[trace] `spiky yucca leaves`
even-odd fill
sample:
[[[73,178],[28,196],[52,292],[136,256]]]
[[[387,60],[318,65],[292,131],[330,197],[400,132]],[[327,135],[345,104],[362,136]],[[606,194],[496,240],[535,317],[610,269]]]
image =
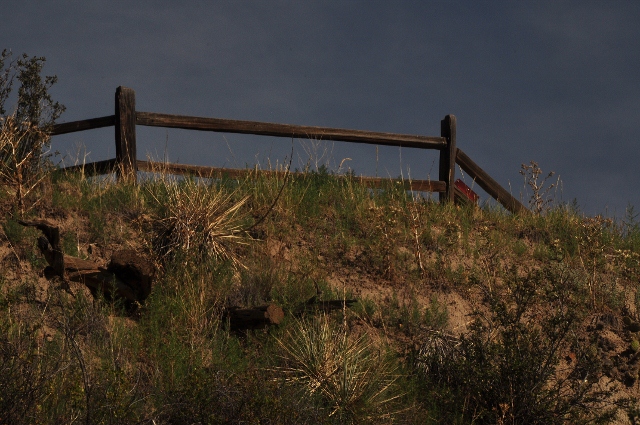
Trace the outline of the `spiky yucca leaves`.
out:
[[[395,384],[398,377],[395,367],[371,341],[366,334],[354,338],[348,335],[348,329],[343,325],[335,325],[325,314],[318,317],[297,320],[281,339],[276,340],[283,352],[284,366],[277,369],[286,376],[287,383],[301,386],[308,397],[319,396],[325,405],[331,411],[330,416],[338,417],[342,423],[356,423],[393,416],[390,403],[400,397]]]
[[[432,330],[427,333],[425,340],[420,349],[418,356],[418,367],[437,381],[448,380],[449,377],[446,368],[442,366],[447,364],[454,360],[456,355],[460,355],[459,350],[459,340],[454,335],[442,330]]]
[[[159,184],[149,186],[151,195],[158,205],[159,214],[153,220],[154,225],[153,246],[162,259],[166,259],[178,250],[182,250],[186,256],[213,257],[226,261],[230,261],[235,268],[244,267],[233,251],[232,243],[244,243],[248,240],[244,224],[246,217],[238,212],[249,198],[248,194],[234,203],[233,199],[235,192],[227,192],[223,187],[217,187],[213,184],[206,184],[191,178],[180,181],[165,179]]]

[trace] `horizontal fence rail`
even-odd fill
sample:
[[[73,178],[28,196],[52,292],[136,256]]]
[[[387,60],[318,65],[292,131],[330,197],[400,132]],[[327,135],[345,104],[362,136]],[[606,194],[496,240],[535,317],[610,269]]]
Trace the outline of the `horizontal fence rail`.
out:
[[[284,177],[286,173],[281,171],[242,169],[235,169],[211,167],[182,164],[137,160],[138,171],[156,173],[196,175],[200,177],[211,178],[221,178],[225,177],[236,178],[242,178],[254,173],[267,176],[280,176]],[[405,189],[410,190],[424,192],[442,192],[446,190],[446,183],[442,181],[420,180],[405,180],[396,182],[403,185]],[[371,188],[381,188],[388,184],[392,180],[385,178],[361,177],[353,177],[353,179]],[[301,172],[292,172],[291,174],[295,176],[302,176],[307,173]]]
[[[71,166],[64,167],[63,170],[73,172],[79,171],[88,176],[107,174],[113,173],[117,169],[118,163],[116,159],[106,160],[93,162],[84,164],[78,164]]]
[[[435,137],[375,132],[356,130],[331,128],[247,121],[174,115],[144,112],[136,112],[136,125],[162,127],[218,132],[235,133],[283,137],[301,138],[349,142],[428,149],[444,149],[447,145],[446,139],[442,137]]]
[[[115,96],[115,115],[57,124],[52,127],[50,132],[51,136],[112,126],[115,126],[116,158],[92,163],[70,166],[63,169],[71,171],[80,170],[88,175],[104,174],[116,172],[120,178],[136,180],[137,171],[179,174],[191,174],[207,177],[243,177],[257,171],[248,169],[232,169],[136,160],[136,125],[207,131],[349,142],[436,150],[440,151],[439,180],[419,180],[397,181],[407,190],[439,193],[441,203],[469,199],[454,184],[456,163],[486,192],[512,213],[526,213],[530,211],[501,186],[456,146],[456,117],[448,114],[441,122],[441,136],[427,136],[308,126],[176,115],[135,111],[135,91],[125,87],[118,87]],[[363,184],[370,188],[384,187],[391,179],[364,177],[356,177]],[[280,171],[260,171],[266,175],[285,174]]]
[[[115,115],[103,117],[71,122],[58,124],[54,125],[50,133],[52,136],[93,129],[114,126],[115,124]]]

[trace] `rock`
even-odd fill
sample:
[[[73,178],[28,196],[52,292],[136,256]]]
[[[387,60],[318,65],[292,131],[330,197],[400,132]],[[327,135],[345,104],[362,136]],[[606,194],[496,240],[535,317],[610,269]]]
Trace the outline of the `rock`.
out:
[[[603,370],[608,371],[608,370],[612,370],[614,368],[614,364],[611,359],[604,359],[603,362]]]
[[[114,274],[123,282],[132,289],[135,294],[138,301],[143,301],[150,295],[155,274],[155,268],[151,263],[135,251],[130,249],[125,249],[114,252],[106,271]]]
[[[640,332],[640,323],[632,319],[628,316],[623,317],[623,321],[627,330],[631,332]]]
[[[610,313],[607,313],[600,316],[599,322],[603,323],[606,327],[612,327],[614,328],[618,326],[618,319],[615,315]]]

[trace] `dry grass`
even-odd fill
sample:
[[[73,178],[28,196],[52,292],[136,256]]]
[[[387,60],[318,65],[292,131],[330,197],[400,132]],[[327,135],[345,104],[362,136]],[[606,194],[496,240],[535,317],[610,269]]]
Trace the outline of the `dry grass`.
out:
[[[21,123],[17,121],[15,114],[0,119],[0,177],[11,189],[17,205],[23,214],[26,208],[25,199],[40,183],[47,175],[42,159],[46,153],[42,150],[48,143],[50,136],[36,125]]]
[[[246,234],[246,215],[239,212],[249,198],[249,194],[234,202],[235,191],[230,193],[223,188],[197,181],[196,179],[172,180],[164,178],[161,185],[149,186],[149,193],[159,207],[160,213],[153,218],[154,236],[154,249],[165,259],[179,249],[187,255],[195,254],[199,257],[214,257],[224,261],[230,261],[235,268],[244,267],[232,248],[232,244],[245,243],[250,239]]]

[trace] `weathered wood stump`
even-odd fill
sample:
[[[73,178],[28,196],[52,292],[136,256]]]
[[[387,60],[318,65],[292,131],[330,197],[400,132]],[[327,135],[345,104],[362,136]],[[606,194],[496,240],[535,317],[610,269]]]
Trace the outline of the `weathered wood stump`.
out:
[[[285,317],[285,312],[282,308],[272,302],[271,304],[250,308],[231,307],[226,309],[223,315],[223,319],[229,321],[229,327],[231,331],[240,331],[264,328],[273,325],[279,325]],[[299,316],[306,313],[311,314],[322,312],[329,312],[350,307],[358,301],[353,299],[345,300],[333,300],[321,301],[315,296],[290,312],[295,316]]]
[[[138,301],[144,300],[150,295],[155,274],[155,269],[153,265],[135,251],[130,249],[115,251],[107,268],[107,272],[109,272],[116,276],[134,291]]]
[[[222,318],[229,321],[230,330],[234,331],[263,328],[267,326],[280,324],[284,318],[285,314],[281,307],[272,303],[267,305],[251,308],[242,309],[237,307],[227,308]]]
[[[44,275],[48,279],[58,278],[84,284],[95,294],[99,293],[111,297],[118,297],[132,303],[144,301],[150,294],[155,274],[155,269],[151,263],[132,250],[121,250],[114,253],[107,268],[101,267],[95,262],[63,254],[60,244],[60,233],[58,227],[45,220],[25,221],[19,220],[20,225],[34,227],[42,231],[44,235],[38,238],[38,247],[49,265],[44,271]]]

